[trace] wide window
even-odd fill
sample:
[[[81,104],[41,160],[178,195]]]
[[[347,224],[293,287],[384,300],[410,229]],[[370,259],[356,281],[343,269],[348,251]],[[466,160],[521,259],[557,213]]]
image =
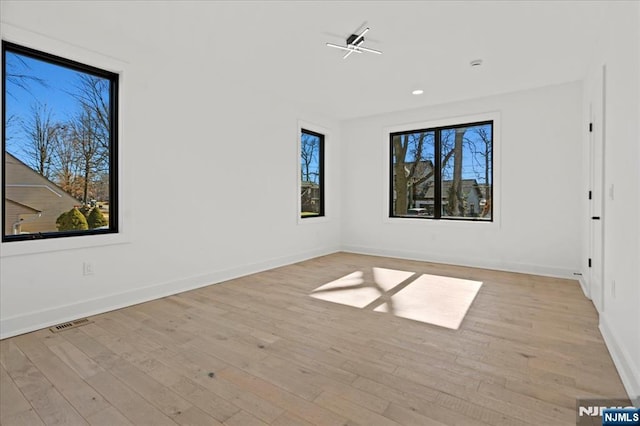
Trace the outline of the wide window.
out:
[[[301,173],[300,196],[300,212],[301,218],[318,217],[324,215],[324,135],[308,130],[302,129],[300,137],[300,166]]]
[[[390,134],[390,217],[402,217],[428,219],[441,219],[487,221],[493,221],[493,121],[397,132]]]
[[[4,90],[2,94],[3,128],[2,191],[3,241],[75,236],[118,232],[117,165],[117,104],[118,78],[117,74],[7,42],[2,42],[3,65],[2,74]]]

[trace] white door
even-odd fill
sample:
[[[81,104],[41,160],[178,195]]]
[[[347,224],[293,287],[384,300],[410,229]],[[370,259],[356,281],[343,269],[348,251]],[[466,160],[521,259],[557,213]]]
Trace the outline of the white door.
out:
[[[605,123],[606,67],[603,65],[601,74],[595,79],[596,83],[592,91],[590,141],[590,188],[591,194],[589,218],[590,224],[590,296],[599,314],[604,311],[604,214],[604,187]]]

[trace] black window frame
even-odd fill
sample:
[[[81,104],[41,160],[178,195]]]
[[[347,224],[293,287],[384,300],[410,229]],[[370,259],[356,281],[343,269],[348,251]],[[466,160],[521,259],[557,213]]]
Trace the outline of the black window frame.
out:
[[[491,119],[489,120],[477,121],[465,123],[439,126],[393,132],[389,133],[389,218],[415,219],[428,220],[440,220],[470,222],[490,223],[494,222],[495,218],[494,203],[494,160],[495,120]],[[490,209],[490,219],[486,219],[470,217],[452,217],[442,216],[442,173],[441,132],[444,130],[454,130],[460,128],[479,126],[491,125],[491,175],[490,198],[491,202]],[[396,215],[394,211],[394,151],[393,138],[396,136],[432,132],[434,133],[434,199],[433,216],[409,215]]]
[[[37,240],[119,233],[119,200],[118,171],[119,167],[118,146],[118,133],[119,117],[118,112],[119,74],[73,60],[8,41],[2,39],[1,43],[2,57],[2,77],[3,88],[1,96],[2,100],[2,180],[2,242]],[[17,54],[58,66],[65,67],[75,71],[106,79],[109,81],[109,111],[111,119],[109,129],[109,222],[108,229],[94,229],[74,231],[56,231],[14,235],[5,235],[4,225],[6,216],[6,174],[7,168],[5,163],[6,143],[6,134],[5,125],[7,117],[6,101],[7,93],[7,70],[6,61],[7,53]]]
[[[300,199],[300,210],[298,213],[302,220],[316,218],[325,217],[325,192],[324,177],[325,135],[321,133],[303,128],[300,129],[300,150],[302,150],[302,135],[305,134],[312,136],[318,137],[319,141],[319,154],[318,163],[319,173],[318,179],[320,204],[319,209],[319,213],[316,215],[302,215],[302,205]],[[298,192],[298,197],[302,196],[299,190]],[[300,175],[300,181],[302,184],[302,179]]]

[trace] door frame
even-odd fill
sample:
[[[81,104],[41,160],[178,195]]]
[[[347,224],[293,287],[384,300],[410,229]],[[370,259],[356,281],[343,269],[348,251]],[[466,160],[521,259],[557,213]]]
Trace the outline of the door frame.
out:
[[[589,106],[590,129],[589,136],[589,182],[590,196],[588,213],[589,229],[589,257],[590,261],[588,293],[595,307],[600,314],[604,312],[605,308],[605,262],[605,181],[606,129],[606,64],[599,68],[599,72],[594,81],[590,95],[591,99]]]

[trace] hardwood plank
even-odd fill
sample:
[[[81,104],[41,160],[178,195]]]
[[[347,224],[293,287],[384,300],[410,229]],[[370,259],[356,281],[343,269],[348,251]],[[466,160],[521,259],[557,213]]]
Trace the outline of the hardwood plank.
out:
[[[417,413],[415,409],[405,408],[392,402],[384,413],[385,417],[395,421],[400,424],[407,426],[443,426],[446,424]]]
[[[367,425],[394,426],[398,426],[398,423],[388,418],[378,414],[345,399],[330,392],[322,392],[314,401],[315,403],[350,419],[357,423]]]
[[[222,378],[235,384],[239,387],[253,393],[294,414],[316,425],[321,425],[332,426],[343,425],[347,420],[342,416],[310,402],[294,394],[288,392],[282,389],[270,382],[257,377],[234,367],[229,367],[218,373]]]
[[[18,413],[15,413],[12,415],[3,416],[3,420],[0,424],[3,424],[9,426],[29,426],[44,425],[41,418],[37,414],[34,410],[29,410],[27,411],[22,411]]]
[[[273,422],[270,424],[273,426],[312,426],[312,423],[310,423],[297,416],[294,415],[288,412],[285,412],[280,416]]]
[[[405,417],[416,418],[411,413],[427,418],[431,422],[438,422],[449,425],[485,425],[489,424],[468,416],[460,412],[443,407],[436,402],[440,392],[406,381],[389,381],[382,379],[383,384],[370,379],[360,378],[354,384],[391,401],[389,406],[384,415],[396,421]],[[428,392],[421,392],[424,388]]]
[[[274,420],[282,414],[284,410],[252,392],[248,392],[232,383],[219,377],[220,370],[209,369],[207,365],[199,364],[197,359],[191,358],[192,353],[184,353],[186,354],[172,355],[163,354],[157,356],[163,363],[179,373],[186,375],[189,379],[228,402],[239,408],[268,423]]]
[[[262,421],[248,413],[244,411],[241,411],[226,421],[224,424],[228,426],[267,426],[268,424]]]
[[[45,424],[59,425],[86,425],[87,423],[82,417],[53,386],[46,378],[28,359],[17,346],[14,341],[4,341],[0,353],[0,361],[6,371]]]
[[[43,424],[41,419],[36,413],[31,405],[20,391],[6,371],[4,365],[0,365],[0,407],[3,407],[0,411],[0,424],[11,425],[15,424],[18,425]]]
[[[49,349],[61,359],[66,364],[78,374],[83,380],[96,375],[104,370],[93,360],[73,345],[67,342],[62,343],[50,346]]]
[[[42,341],[42,339],[32,334],[29,334],[17,337],[14,341],[21,350],[52,384],[74,407],[85,419],[110,407],[103,397],[84,381],[76,372],[53,353],[49,349]]]
[[[115,377],[110,373],[105,371],[89,377],[86,381],[99,392],[107,400],[125,416],[128,420],[137,425],[176,425],[176,423]]]
[[[219,422],[203,411],[198,408],[199,407],[191,406],[185,410],[179,411],[175,413],[172,418],[175,422],[181,425],[191,425],[195,426],[200,425],[217,426],[221,426],[224,424]]]
[[[103,410],[93,414],[87,417],[87,421],[93,426],[111,426],[115,425],[122,426],[133,426],[133,424],[118,410],[114,406],[110,406]]]

